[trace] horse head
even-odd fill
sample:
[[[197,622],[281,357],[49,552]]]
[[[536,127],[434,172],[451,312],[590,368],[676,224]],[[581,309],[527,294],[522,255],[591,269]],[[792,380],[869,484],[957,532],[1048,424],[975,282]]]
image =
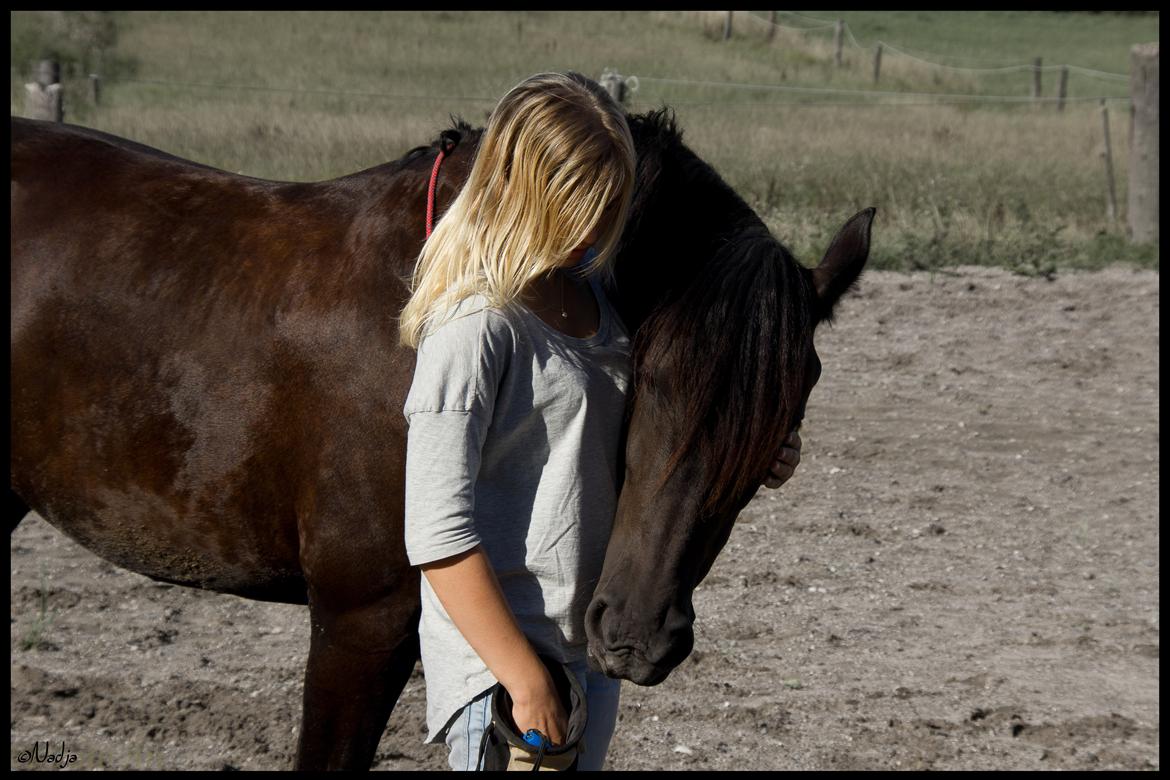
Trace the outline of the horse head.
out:
[[[817,324],[831,319],[834,305],[857,280],[868,256],[873,208],[855,215],[840,231],[815,269],[803,268],[719,177],[678,142],[658,156],[645,143],[662,144],[661,122],[651,142],[633,117],[640,167],[646,159],[660,170],[640,173],[635,214],[624,238],[617,269],[619,301],[634,337],[635,386],[628,410],[623,483],[604,565],[586,616],[590,664],[609,675],[649,686],[660,682],[691,652],[694,637],[692,595],[730,535],[736,518],[762,483],[785,435],[798,427],[821,368],[812,338]]]

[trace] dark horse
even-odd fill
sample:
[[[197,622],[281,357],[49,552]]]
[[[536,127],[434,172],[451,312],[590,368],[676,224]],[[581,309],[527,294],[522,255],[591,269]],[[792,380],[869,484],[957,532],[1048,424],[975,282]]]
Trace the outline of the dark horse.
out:
[[[428,179],[440,142],[412,150],[400,160],[322,183],[281,183],[233,175],[97,131],[14,118],[11,124],[11,523],[31,509],[102,558],[154,579],[271,601],[308,604],[312,620],[297,768],[368,768],[392,708],[418,660],[419,573],[407,563],[403,541],[405,425],[402,409],[414,368],[414,352],[398,346],[397,317],[424,233]],[[735,517],[759,487],[785,433],[797,426],[820,368],[813,345],[814,328],[858,277],[867,258],[872,208],[847,222],[816,269],[802,268],[716,173],[685,147],[666,110],[629,117],[639,155],[636,199],[617,263],[616,305],[634,337],[636,385],[628,412],[624,484],[603,573],[587,616],[591,662],[608,673],[650,686],[662,680],[692,649],[692,594],[730,533]],[[439,207],[451,202],[468,173],[482,130],[455,122],[459,143],[443,164],[437,195]]]

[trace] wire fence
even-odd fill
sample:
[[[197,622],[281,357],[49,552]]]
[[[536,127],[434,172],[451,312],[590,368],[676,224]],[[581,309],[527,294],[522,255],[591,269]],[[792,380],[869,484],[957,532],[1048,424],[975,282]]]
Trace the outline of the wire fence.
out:
[[[848,22],[813,17],[789,11],[779,11],[779,13],[822,23],[811,27],[797,27],[775,23],[749,12],[747,16],[759,23],[783,29],[805,32],[836,29],[839,23],[853,47],[863,51],[872,51],[879,45],[886,51],[891,51],[927,66],[950,71],[978,74],[1032,71],[1037,69],[1034,63],[1027,63],[990,67],[970,67],[949,65],[927,59],[928,56],[942,59],[941,55],[922,53],[918,55],[909,53],[905,47],[895,46],[883,40],[876,40],[872,46],[864,46],[857,40]],[[1069,64],[1040,66],[1040,71],[1052,71],[1067,68],[1072,71],[1089,77],[1110,80],[1129,81],[1129,75],[1109,72]],[[952,55],[950,59],[962,59]]]
[[[1041,97],[1002,95],[985,95],[961,93],[938,93],[852,89],[821,87],[806,87],[785,85],[706,81],[666,78],[638,75],[640,81],[728,88],[767,90],[788,93],[859,96],[881,98],[885,97],[906,98],[938,98],[931,104],[941,102],[1023,103],[1032,104],[1037,102],[1123,100],[1129,100],[1129,96],[1114,96],[1104,95],[1073,97]],[[905,102],[886,102],[885,105],[905,105]],[[873,105],[874,101],[868,101],[864,104]],[[786,101],[790,104],[801,101]],[[757,101],[753,105],[763,105]]]
[[[716,81],[637,75],[624,77],[631,81],[737,90],[756,90],[792,95],[835,96],[834,100],[801,100],[746,101],[724,100],[705,101],[667,100],[671,106],[754,106],[758,107],[803,105],[844,106],[919,106],[975,104],[1027,104],[1069,102],[1129,101],[1129,96],[1111,95],[1033,97],[1021,95],[986,95],[966,93],[942,93],[820,87]],[[498,97],[466,95],[405,94],[335,89],[172,81],[153,79],[117,78],[102,83],[159,86],[173,88],[205,89],[231,91],[250,91],[395,100],[498,102]],[[655,102],[646,95],[637,97],[640,103]],[[843,97],[861,98],[851,100]]]
[[[493,98],[473,96],[405,94],[391,94],[387,93],[333,89],[303,88],[238,84],[218,84],[125,78],[117,78],[113,83],[153,85],[170,87],[230,90],[244,90],[304,94],[318,94],[322,95],[413,100],[429,100],[452,101],[456,100],[498,102],[499,98]]]
[[[989,105],[1022,105],[1075,103],[1131,100],[1129,95],[1046,96],[861,89],[720,81],[637,74],[623,76],[627,103],[634,100],[640,82],[670,86],[697,87],[729,92],[756,91],[788,97],[780,100],[666,99],[661,94],[653,99],[645,94],[638,94],[635,101],[640,104],[660,102],[679,107],[728,107],[813,106],[896,106]],[[1098,79],[1128,82],[1129,76],[1073,65],[1038,66],[1034,63],[984,67],[956,66],[930,60],[879,40],[874,47],[862,47],[846,22],[821,18],[790,11],[774,13],[816,24],[799,26],[772,22],[753,13],[745,14],[760,24],[803,33],[842,29],[852,46],[863,51],[878,47],[927,66],[949,71],[979,74],[1065,70]],[[400,94],[366,90],[214,83],[120,77],[101,81],[103,87],[113,84],[156,86],[169,88],[264,92],[372,99],[419,101],[463,101],[497,103],[498,97],[474,95]]]

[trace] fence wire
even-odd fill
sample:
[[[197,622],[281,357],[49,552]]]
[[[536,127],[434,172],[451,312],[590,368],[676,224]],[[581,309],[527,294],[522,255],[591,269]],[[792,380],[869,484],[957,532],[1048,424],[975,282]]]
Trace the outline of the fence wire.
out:
[[[856,48],[863,51],[873,51],[878,44],[886,51],[892,51],[902,56],[928,66],[945,70],[978,74],[1011,72],[1036,69],[1033,63],[980,68],[949,65],[927,59],[923,56],[917,56],[906,51],[904,47],[897,47],[885,41],[876,41],[874,46],[864,46],[859,43],[848,23],[844,21],[842,25],[849,42]],[[779,28],[800,31],[822,30],[836,27],[837,21],[810,16],[788,11],[777,12],[808,20],[824,23],[813,27],[793,27],[772,22],[750,12],[746,15],[758,22]],[[1040,70],[1058,70],[1065,68],[1093,78],[1128,81],[1129,75],[1102,71],[1069,64],[1041,66]],[[941,58],[941,55],[927,55]]]
[[[800,100],[772,101],[670,101],[671,105],[681,106],[806,105],[939,105],[969,103],[999,104],[1026,104],[1058,102],[1114,101],[1129,100],[1129,96],[1103,95],[1057,97],[1035,97],[1019,95],[990,95],[871,90],[712,81],[645,76],[637,76],[640,81],[719,88],[765,90],[788,93],[863,97],[860,101],[833,100],[816,102]],[[401,100],[498,102],[498,98],[461,95],[445,95],[395,94],[378,92],[234,84],[221,84],[141,79],[120,78],[104,82],[201,89],[240,90]],[[644,96],[639,96],[639,102],[651,102]]]
[[[977,102],[1026,103],[1066,101],[1128,100],[1129,96],[1121,96],[1041,97],[1002,95],[985,95],[954,93],[933,93],[851,89],[820,87],[803,87],[787,85],[741,83],[737,82],[721,82],[639,76],[640,81],[734,88],[768,90],[814,94],[829,94],[883,97],[933,98]]]
[[[1068,97],[1038,97],[1015,95],[990,95],[833,88],[717,81],[649,76],[637,76],[641,80],[658,83],[740,90],[766,90],[780,93],[861,98],[853,100],[838,99],[817,101],[808,100],[752,101],[670,101],[673,106],[773,106],[812,105],[845,106],[916,106],[971,104],[1034,104],[1038,103],[1130,100],[1128,96],[1104,95]],[[393,100],[498,102],[498,98],[480,96],[417,94],[394,94],[381,92],[315,88],[168,81],[153,79],[118,78],[105,82],[199,89],[238,90],[324,95]],[[864,51],[880,45],[883,49],[927,66],[951,71],[975,74],[1007,73],[1038,70],[1034,63],[988,67],[964,67],[935,62],[883,41],[877,41],[874,47],[864,47],[857,40],[847,22],[843,22],[842,27],[851,45]],[[837,21],[790,11],[780,11],[784,16],[819,23],[813,26],[795,26],[779,24],[749,12],[748,16],[760,23],[798,32],[822,31],[837,27]],[[1048,65],[1039,67],[1040,71],[1068,70],[1091,78],[1129,82],[1129,76],[1072,65]],[[637,102],[647,103],[646,96],[640,95]]]
[[[120,78],[111,81],[114,83],[143,84],[173,87],[200,88],[231,90],[248,90],[305,94],[341,95],[354,97],[423,100],[458,100],[498,102],[498,98],[463,96],[409,95],[330,89],[299,88],[233,84],[217,84],[186,82],[174,82],[157,80]]]

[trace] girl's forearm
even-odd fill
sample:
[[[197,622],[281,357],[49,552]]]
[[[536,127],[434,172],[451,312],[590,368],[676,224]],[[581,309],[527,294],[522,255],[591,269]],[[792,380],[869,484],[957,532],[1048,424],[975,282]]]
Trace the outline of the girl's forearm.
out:
[[[498,680],[515,700],[522,701],[543,688],[547,671],[519,627],[504,597],[483,548],[478,546],[467,552],[421,566],[422,572],[455,625]]]

